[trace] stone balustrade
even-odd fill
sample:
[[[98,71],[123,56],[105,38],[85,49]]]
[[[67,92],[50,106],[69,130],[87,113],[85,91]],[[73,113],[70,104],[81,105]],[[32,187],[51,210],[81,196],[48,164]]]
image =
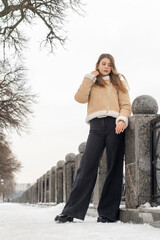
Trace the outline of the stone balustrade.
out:
[[[135,220],[130,216],[133,216],[133,210],[138,208],[143,204],[147,202],[152,203],[152,195],[151,191],[152,185],[151,156],[151,140],[150,121],[160,116],[157,114],[158,108],[157,102],[150,96],[144,95],[135,99],[132,105],[132,110],[133,114],[129,120],[129,125],[125,132],[126,137],[125,141],[125,204],[126,208],[122,208],[120,216],[121,220],[126,221]],[[65,160],[58,161],[56,166],[53,167],[37,180],[35,184],[33,185],[19,197],[13,200],[14,202],[43,203],[56,203],[66,202],[70,194],[75,177],[86,146],[85,141],[78,146],[78,154],[70,153],[66,154]],[[106,171],[106,150],[105,150],[99,164],[99,168],[97,174],[97,179],[91,200],[95,207],[97,206],[104,182]],[[136,216],[137,221],[142,222],[141,215]],[[130,213],[131,209],[132,213]]]
[[[53,167],[37,180],[35,184],[34,184],[28,189],[18,198],[12,200],[13,202],[28,203],[57,203],[66,202],[70,194],[73,183],[76,176],[77,171],[86,146],[86,142],[84,142],[79,145],[78,149],[79,153],[78,154],[70,153],[66,155],[65,160],[61,160],[57,162],[57,165]],[[99,169],[97,175],[97,180],[95,188],[92,197],[91,201],[96,205],[98,204],[98,200],[101,192],[105,176],[106,168],[106,152],[105,150],[100,162]]]

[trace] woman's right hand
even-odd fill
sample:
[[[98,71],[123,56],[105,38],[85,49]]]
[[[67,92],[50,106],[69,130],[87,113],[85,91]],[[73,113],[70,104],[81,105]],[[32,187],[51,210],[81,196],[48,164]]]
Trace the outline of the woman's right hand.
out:
[[[94,71],[90,73],[92,74],[96,77],[100,74],[99,71]]]

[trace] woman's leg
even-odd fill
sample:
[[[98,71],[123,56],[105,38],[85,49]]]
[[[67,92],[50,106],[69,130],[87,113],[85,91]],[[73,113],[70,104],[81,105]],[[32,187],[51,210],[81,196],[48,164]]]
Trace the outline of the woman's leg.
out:
[[[123,164],[125,145],[125,133],[116,134],[115,131],[115,122],[114,120],[112,126],[106,135],[106,145],[107,165],[107,169],[106,176],[99,203],[98,208],[98,212],[99,216],[102,216],[107,218],[108,220],[115,221],[118,219],[120,200],[121,202],[122,177],[123,179]]]
[[[102,121],[101,119],[96,119],[93,121],[91,121],[90,130],[86,145],[85,151],[82,157],[75,181],[74,182],[70,196],[62,212],[62,214],[67,215],[74,218],[74,217],[83,220],[87,211],[91,197],[92,192],[95,185],[97,175],[97,171],[99,163],[99,161],[102,157],[105,146],[105,138],[103,126]]]

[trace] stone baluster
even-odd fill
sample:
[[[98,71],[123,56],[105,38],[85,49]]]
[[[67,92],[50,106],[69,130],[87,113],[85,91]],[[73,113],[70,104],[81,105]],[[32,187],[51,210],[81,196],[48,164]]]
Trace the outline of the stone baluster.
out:
[[[57,191],[56,202],[59,203],[65,201],[65,180],[64,182],[65,176],[65,161],[63,160],[61,160],[57,162],[56,177],[56,187]]]
[[[38,201],[38,183],[36,182],[33,186],[33,201],[32,199],[33,203],[37,203]]]
[[[45,173],[41,178],[41,203],[44,203],[44,198],[45,184]]]
[[[44,202],[47,203],[49,202],[49,180],[50,170],[46,172],[48,173],[45,174],[45,192],[44,195],[45,193],[44,198]]]
[[[41,178],[39,178],[38,180],[37,178],[38,191],[38,197],[37,201],[38,203],[41,202]]]
[[[147,95],[143,95],[136,98],[132,104],[132,108],[133,116],[130,117],[129,121],[129,125],[126,130],[125,151],[125,176],[126,194],[125,196],[126,208],[136,208],[145,203],[151,201],[151,150],[150,143],[151,145],[150,122],[151,120],[157,117],[158,106],[156,100],[152,97]]]
[[[78,148],[79,154],[78,153],[75,157],[75,172],[74,179],[75,177],[80,164],[80,162],[82,158],[83,154],[85,150],[86,144],[86,142],[82,142],[79,146]]]
[[[49,202],[54,202],[55,203],[56,202],[55,195],[56,195],[55,192],[56,191],[55,188],[56,188],[55,183],[55,177],[56,173],[55,175],[56,169],[56,167],[52,167],[50,172],[49,179]]]
[[[65,160],[66,160],[65,167],[65,186],[66,196],[66,200],[68,200],[71,190],[73,182],[74,182],[75,172],[75,156],[77,156],[73,153],[70,153],[66,155]]]

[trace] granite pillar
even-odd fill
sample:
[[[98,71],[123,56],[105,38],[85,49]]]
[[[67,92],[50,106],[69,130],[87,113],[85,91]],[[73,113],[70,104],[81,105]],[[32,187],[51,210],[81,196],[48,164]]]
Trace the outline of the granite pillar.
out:
[[[125,178],[126,192],[125,199],[127,208],[136,208],[142,204],[147,202],[151,202],[151,148],[150,144],[151,140],[150,131],[150,121],[158,116],[155,114],[134,114],[130,119],[129,126],[126,131],[125,154]]]
[[[49,202],[49,182],[50,170],[46,172],[48,173],[45,174],[45,185],[44,198],[44,202],[47,203]]]
[[[151,120],[157,117],[158,106],[155,100],[151,96],[143,95],[134,100],[132,107],[132,111],[134,115],[129,119],[129,125],[126,130],[125,147],[125,176],[126,194],[125,196],[126,208],[136,208],[143,204],[147,202],[151,203],[151,180],[152,182],[151,175],[151,139],[150,124]]]
[[[41,178],[41,203],[45,202],[44,201],[44,197],[45,187],[45,173]]]
[[[34,203],[34,186],[33,185],[29,188],[32,188],[30,190],[31,198],[30,203]]]
[[[57,203],[61,203],[61,202],[65,201],[65,180],[64,182],[65,176],[65,162],[64,160],[60,160],[60,162],[59,160],[57,164],[56,175],[56,180],[57,196]]]
[[[31,187],[27,189],[27,195],[26,199],[27,203],[32,203],[32,185]]]
[[[38,201],[38,184],[37,181],[34,185],[34,192],[33,203],[37,203]]]
[[[37,179],[38,194],[37,192],[38,195],[37,203],[38,201],[38,203],[41,202],[41,178]]]
[[[78,149],[79,155],[78,153],[75,157],[75,172],[74,179],[76,176],[76,174],[80,164],[80,162],[84,153],[86,145],[86,142],[82,142],[79,146]]]
[[[77,156],[73,153],[70,153],[66,155],[65,160],[66,160],[65,167],[65,187],[66,197],[66,201],[68,200],[71,190],[73,182],[74,182],[75,172],[75,156]]]
[[[49,202],[51,202],[55,203],[56,202],[55,197],[55,177],[56,167],[52,167],[50,172],[49,181]]]

